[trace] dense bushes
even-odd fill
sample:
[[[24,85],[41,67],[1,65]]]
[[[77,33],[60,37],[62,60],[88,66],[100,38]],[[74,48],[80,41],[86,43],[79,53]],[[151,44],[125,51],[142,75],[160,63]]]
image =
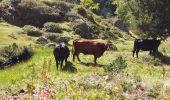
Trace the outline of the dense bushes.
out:
[[[25,25],[23,28],[23,30],[27,35],[32,36],[41,36],[42,34],[42,32],[37,28],[33,26],[29,25]]]
[[[0,5],[0,17],[1,17],[8,22],[12,24],[20,26],[29,25],[34,25],[40,27],[42,27],[45,22],[53,21],[58,22],[62,21],[64,19],[63,16],[61,16],[59,11],[58,10],[51,7],[38,0],[17,0],[17,2],[13,4],[13,0],[3,0]]]
[[[51,32],[60,33],[62,32],[62,28],[58,26],[60,25],[56,24],[58,23],[48,22],[43,25],[44,26],[43,31]]]
[[[59,11],[63,11],[61,12],[66,13],[70,11],[72,7],[72,4],[71,4],[67,2],[61,1],[59,1],[51,3],[50,7],[51,5],[53,8],[58,10]]]
[[[17,63],[18,62],[29,59],[33,54],[34,53],[32,47],[30,46],[22,46],[24,47],[19,46],[15,43],[13,43],[13,44],[3,48],[0,53],[0,59],[1,57],[0,62],[0,68],[4,68],[4,66],[10,66]]]
[[[54,33],[49,33],[44,36],[48,37],[46,38],[52,41],[53,42],[59,43],[62,42],[68,43],[70,39],[70,37],[65,35]]]

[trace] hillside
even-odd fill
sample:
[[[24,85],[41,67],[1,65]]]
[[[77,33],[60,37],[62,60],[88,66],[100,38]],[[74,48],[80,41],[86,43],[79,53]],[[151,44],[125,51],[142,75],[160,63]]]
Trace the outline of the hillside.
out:
[[[0,49],[12,44],[15,43],[19,46],[27,46],[31,44],[31,46],[34,51],[34,55],[28,60],[17,63],[14,65],[0,70],[0,98],[3,100],[16,99],[40,100],[40,98],[45,98],[42,100],[77,100],[81,99],[98,100],[108,99],[111,100],[128,99],[132,100],[139,99],[147,100],[158,99],[163,99],[167,100],[170,99],[170,47],[170,38],[168,38],[164,41],[162,41],[158,51],[160,52],[157,58],[150,56],[147,52],[139,51],[139,58],[133,58],[132,53],[133,49],[134,37],[130,37],[133,35],[125,32],[117,28],[114,24],[118,18],[115,17],[107,18],[96,14],[82,5],[78,4],[77,2],[67,2],[67,0],[60,1],[50,0],[13,0],[19,2],[11,6],[13,7],[12,13],[7,6],[11,5],[9,2],[4,4],[5,1],[11,1],[9,0],[3,0],[0,5],[0,10],[2,19],[0,23]],[[50,43],[57,43],[65,40],[71,52],[72,48],[72,41],[76,38],[80,38],[80,37],[88,39],[98,39],[98,41],[108,41],[113,44],[111,50],[106,51],[102,57],[97,60],[98,64],[94,67],[93,62],[93,56],[80,54],[81,63],[76,59],[74,63],[72,60],[72,52],[68,59],[68,62],[63,70],[56,70],[55,60],[53,54],[53,48],[48,45]],[[49,40],[51,42],[36,42],[42,36]],[[6,15],[5,11],[10,11],[10,15]],[[14,15],[14,19],[10,18]],[[63,9],[64,6],[68,9]],[[22,15],[16,15],[20,13]],[[71,0],[75,1],[79,0]]]

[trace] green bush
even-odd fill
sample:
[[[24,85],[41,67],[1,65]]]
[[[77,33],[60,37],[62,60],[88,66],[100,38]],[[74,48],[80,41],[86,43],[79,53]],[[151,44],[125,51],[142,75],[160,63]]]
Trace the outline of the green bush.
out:
[[[118,47],[117,49],[116,45],[112,44],[110,49],[113,51],[118,51]]]
[[[58,43],[63,42],[68,43],[70,39],[70,37],[68,36],[63,35],[55,33],[49,33],[47,34],[46,35],[47,39],[48,39],[54,42]]]
[[[122,82],[121,85],[123,89],[123,92],[128,92],[126,91],[132,90],[133,83],[132,85],[132,83]]]
[[[82,8],[79,8],[77,9],[77,13],[84,17],[87,17],[87,13],[85,9],[81,7]]]
[[[51,32],[60,33],[62,32],[62,28],[60,27],[59,26],[57,23],[52,22],[48,22],[43,25],[44,26],[43,31]]]
[[[33,54],[34,52],[31,46],[19,46],[15,43],[13,43],[13,44],[3,48],[0,52],[0,66],[9,66],[21,61],[29,59]]]
[[[120,33],[118,32],[109,32],[101,34],[101,38],[103,39],[114,40],[120,37],[122,37]]]
[[[34,26],[29,25],[25,25],[23,28],[23,30],[27,35],[32,36],[41,36],[43,34],[39,29]]]
[[[159,95],[159,91],[158,91],[155,89],[150,89],[149,92],[149,96],[155,98],[157,98]]]
[[[158,58],[156,58],[152,56],[142,56],[142,63],[145,62],[149,62],[147,63],[155,66],[161,65],[161,60]]]
[[[62,1],[56,1],[58,2],[54,2],[52,5],[55,9],[59,9],[58,10],[63,12],[66,13],[71,10],[72,6],[70,3]]]
[[[117,57],[117,59],[112,62],[112,63],[105,67],[104,68],[105,71],[108,72],[120,72],[121,70],[126,68],[127,66],[127,64],[125,60],[120,56],[121,57]]]
[[[99,28],[95,25],[91,25],[90,27],[89,25],[89,31],[92,33],[97,35],[101,33],[100,32]]]

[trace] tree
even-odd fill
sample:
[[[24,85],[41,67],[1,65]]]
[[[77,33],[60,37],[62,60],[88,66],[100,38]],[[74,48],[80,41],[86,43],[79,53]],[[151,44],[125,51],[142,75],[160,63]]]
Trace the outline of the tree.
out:
[[[136,32],[140,33],[139,35],[148,37],[157,38],[158,37],[166,39],[170,34],[170,1],[168,0],[119,0],[117,4],[118,4],[118,7],[116,12],[120,18],[124,20],[130,27],[132,30],[136,30]]]

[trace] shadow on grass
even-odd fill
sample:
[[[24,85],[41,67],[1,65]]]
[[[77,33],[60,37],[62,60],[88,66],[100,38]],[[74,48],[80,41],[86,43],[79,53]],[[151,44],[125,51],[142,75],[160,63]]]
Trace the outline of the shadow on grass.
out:
[[[106,66],[101,64],[94,65],[94,63],[87,63],[81,62],[80,64],[87,66],[86,67],[93,66],[96,67],[94,66],[103,67]]]
[[[73,73],[77,72],[77,70],[74,66],[72,62],[66,62],[68,63],[64,66],[63,71],[65,71]]]
[[[170,65],[170,57],[162,54],[161,52],[158,52],[156,58],[160,59],[162,63],[169,65]]]

